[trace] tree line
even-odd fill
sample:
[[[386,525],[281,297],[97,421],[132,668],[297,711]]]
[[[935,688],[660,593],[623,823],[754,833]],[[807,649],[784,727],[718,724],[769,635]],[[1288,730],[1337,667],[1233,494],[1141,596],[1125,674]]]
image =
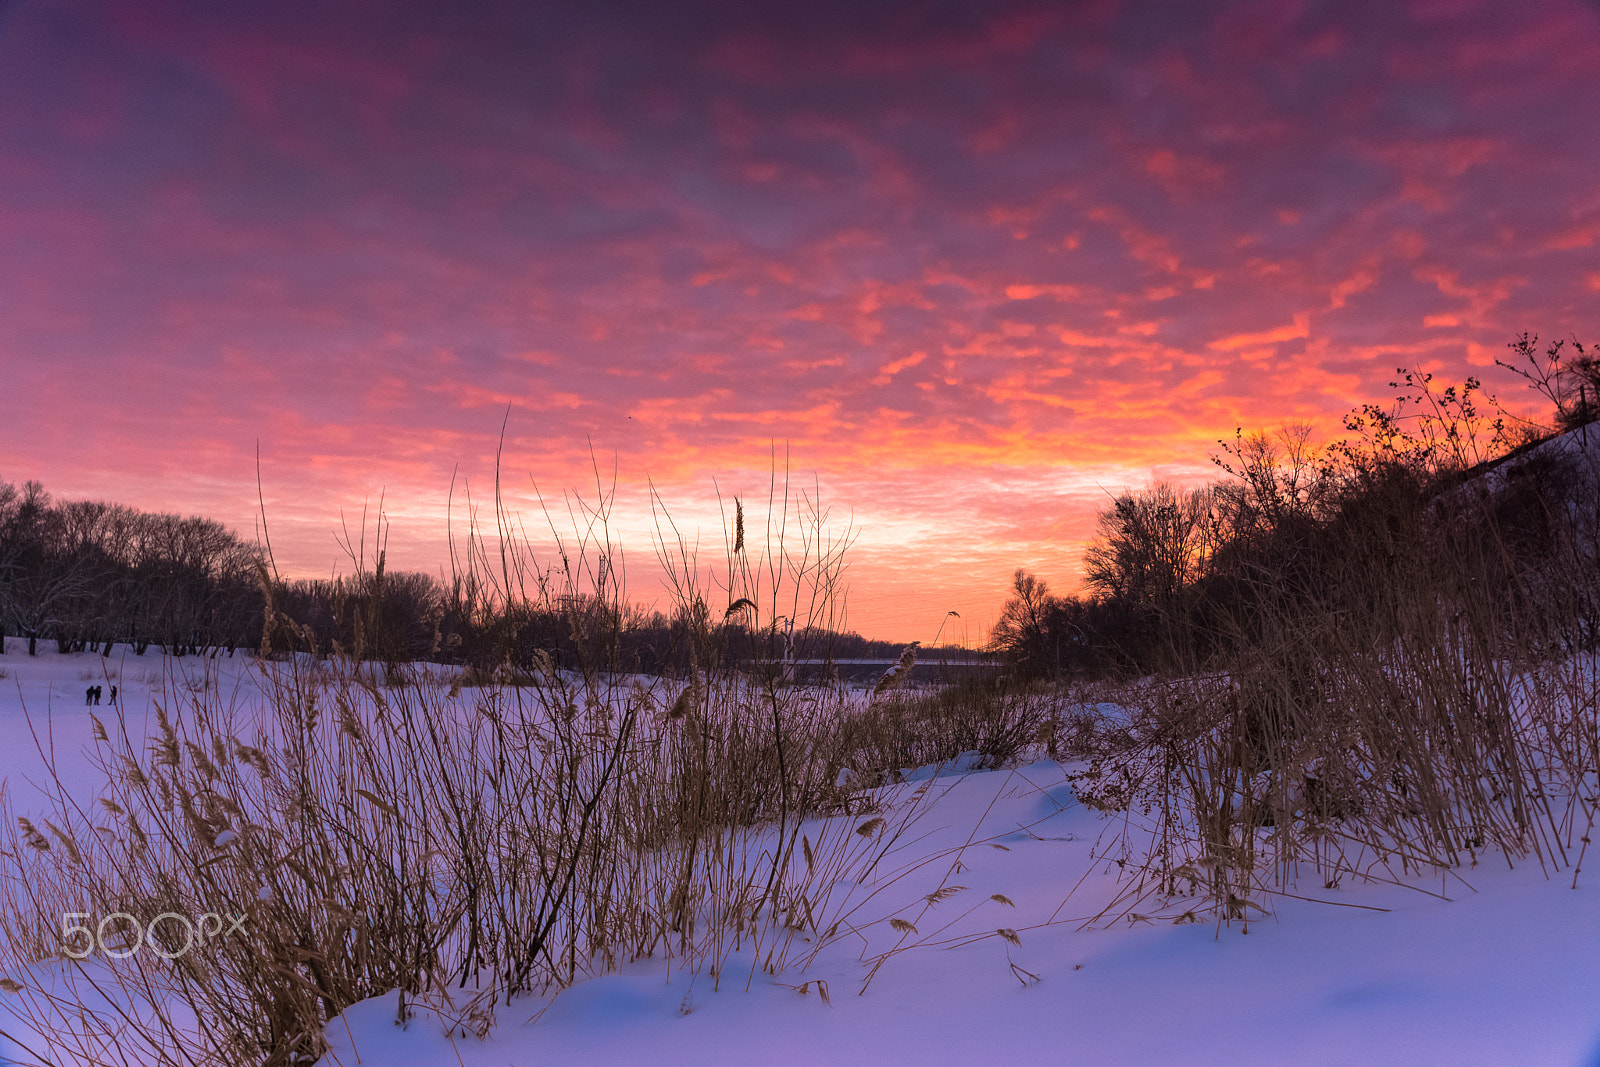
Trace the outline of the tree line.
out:
[[[126,643],[140,656],[153,646],[170,655],[215,655],[245,649],[271,655],[310,651],[397,663],[424,660],[470,666],[486,672],[528,672],[544,657],[557,664],[601,663],[616,669],[663,672],[687,666],[690,633],[710,634],[714,647],[702,651],[730,664],[756,656],[819,656],[837,658],[894,658],[901,645],[820,629],[752,631],[742,616],[700,605],[705,619],[683,618],[594,596],[546,596],[493,587],[474,566],[448,575],[387,571],[380,554],[375,567],[356,565],[355,574],[322,580],[280,578],[263,548],[210,519],[149,512],[99,501],[56,501],[37,480],[17,486],[0,480],[0,652],[6,635],[23,639],[31,656],[45,640],[63,652],[100,651],[109,656],[113,644]]]
[[[54,640],[61,651],[108,650],[114,642],[129,642],[141,655],[152,643],[175,655],[249,644],[260,631],[261,612],[256,549],[213,520],[148,513],[124,506],[88,501],[55,502],[36,480],[19,487],[0,481],[0,635],[16,635],[27,640],[29,654],[36,654],[40,639]]]
[[[1502,609],[1544,619],[1551,648],[1593,647],[1600,635],[1600,591],[1593,580],[1597,555],[1595,473],[1577,449],[1535,449],[1556,434],[1585,430],[1600,414],[1600,362],[1594,349],[1558,341],[1541,350],[1535,337],[1522,335],[1503,364],[1550,402],[1548,424],[1511,418],[1474,380],[1443,387],[1426,374],[1399,369],[1393,406],[1363,405],[1344,419],[1349,436],[1322,449],[1311,447],[1308,427],[1235,435],[1214,458],[1224,476],[1209,485],[1184,490],[1165,484],[1117,495],[1099,515],[1097,533],[1084,556],[1085,590],[1057,597],[1037,575],[1020,568],[992,638],[1014,671],[1035,676],[1172,676],[1224,668],[1283,638],[1283,620],[1337,619],[1366,629],[1374,642],[1389,639],[1401,592],[1452,604],[1470,586],[1491,591]]]

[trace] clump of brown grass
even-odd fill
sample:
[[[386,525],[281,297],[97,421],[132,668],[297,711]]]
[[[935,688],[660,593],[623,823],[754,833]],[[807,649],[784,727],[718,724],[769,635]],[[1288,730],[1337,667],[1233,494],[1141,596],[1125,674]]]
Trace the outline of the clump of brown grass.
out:
[[[1197,663],[1191,643],[1169,647],[1168,660],[1189,669],[1105,687],[1105,698],[1128,710],[1124,724],[1089,728],[1080,739],[1088,763],[1072,775],[1085,805],[1140,816],[1153,844],[1123,857],[1137,876],[1106,914],[1123,914],[1152,895],[1193,916],[1197,895],[1220,921],[1248,921],[1263,895],[1292,891],[1308,873],[1321,889],[1372,876],[1414,882],[1419,873],[1460,871],[1493,853],[1513,863],[1530,857],[1548,872],[1580,864],[1595,815],[1595,774],[1600,765],[1593,696],[1600,644],[1593,639],[1598,548],[1592,498],[1570,498],[1531,541],[1525,523],[1506,524],[1506,497],[1477,482],[1427,498],[1398,478],[1365,483],[1318,537],[1274,569],[1262,565],[1242,596],[1212,613],[1214,654]]]
[[[709,581],[682,538],[660,541],[690,653],[687,678],[643,678],[616,671],[614,651],[626,596],[603,495],[559,548],[560,570],[537,570],[524,540],[468,558],[507,560],[497,577],[479,572],[473,582],[498,591],[502,609],[563,612],[581,658],[565,666],[540,651],[485,677],[442,679],[428,669],[368,662],[361,644],[329,654],[268,607],[275,646],[299,640],[301,649],[260,661],[265,704],[223,697],[211,676],[164,686],[151,738],[134,736],[122,715],[95,724],[95,756],[105,784],[92,802],[57,785],[40,815],[20,812],[0,830],[1,969],[18,987],[12,1007],[65,1058],[104,1063],[114,1052],[130,1062],[293,1064],[317,1058],[328,1021],[356,1002],[398,990],[401,1020],[418,1012],[457,1031],[484,1033],[499,1006],[655,954],[720,981],[735,952],[772,974],[816,954],[863,905],[860,886],[927,797],[927,788],[872,798],[839,783],[838,770],[970,745],[1002,759],[1033,726],[993,701],[894,696],[929,738],[898,750],[864,726],[851,693],[795,684],[793,654],[781,650],[779,619],[805,621],[794,633],[823,632],[835,618],[845,546],[811,496],[793,500],[775,478],[764,539],[749,536],[741,501],[722,577]],[[159,951],[78,959],[60,918],[67,913],[123,917],[105,929],[120,938],[145,929]],[[712,591],[739,607],[751,651],[734,671],[717,661],[728,634],[713,634]],[[238,915],[240,928],[189,952],[167,916]],[[828,816],[883,805],[863,823]]]
[[[970,679],[926,689],[898,689],[885,695],[876,690],[864,708],[850,716],[843,729],[844,765],[861,780],[876,781],[885,771],[943,763],[965,756],[973,756],[972,767],[988,769],[1002,767],[1040,749],[1053,750],[1060,721],[1061,695],[1043,688],[999,677]]]

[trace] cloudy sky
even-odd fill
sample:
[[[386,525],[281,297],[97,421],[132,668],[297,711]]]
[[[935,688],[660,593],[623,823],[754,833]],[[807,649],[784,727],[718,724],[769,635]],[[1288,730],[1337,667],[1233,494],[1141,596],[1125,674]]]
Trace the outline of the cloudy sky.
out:
[[[537,533],[533,484],[550,497],[615,471],[618,525],[638,565],[634,595],[652,601],[647,485],[652,481],[685,528],[717,533],[716,493],[764,501],[773,454],[859,533],[851,563],[850,623],[866,633],[927,641],[950,609],[980,641],[1019,565],[1068,592],[1097,507],[1121,486],[1209,478],[1217,438],[1299,419],[1332,433],[1352,405],[1382,399],[1401,364],[1519,392],[1492,363],[1517,332],[1596,337],[1600,306],[1600,6],[1585,2],[964,3],[203,3],[0,0],[0,480],[41,479],[53,493],[210,515],[250,533],[257,508],[256,457],[280,568],[323,575],[339,564],[334,529],[381,495],[393,519],[391,566],[438,570],[451,482],[486,500],[503,422],[505,494]]]

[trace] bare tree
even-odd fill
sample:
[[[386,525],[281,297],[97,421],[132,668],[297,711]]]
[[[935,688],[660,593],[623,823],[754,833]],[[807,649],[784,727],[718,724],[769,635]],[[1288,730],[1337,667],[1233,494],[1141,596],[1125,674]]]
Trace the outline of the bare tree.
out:
[[[1057,601],[1049,593],[1046,583],[1027,570],[1018,568],[1013,575],[1013,596],[1008,599],[992,632],[992,646],[1017,667],[1028,674],[1060,665],[1051,661],[1060,658],[1052,655],[1050,620]]]

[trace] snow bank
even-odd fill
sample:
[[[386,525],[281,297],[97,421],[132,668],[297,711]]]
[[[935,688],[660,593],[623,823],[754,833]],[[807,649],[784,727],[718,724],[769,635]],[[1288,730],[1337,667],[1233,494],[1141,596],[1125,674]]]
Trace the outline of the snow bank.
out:
[[[875,897],[848,918],[849,935],[826,946],[806,970],[769,975],[750,956],[734,957],[719,986],[659,958],[636,961],[560,994],[493,1006],[493,1028],[479,1038],[487,1006],[455,994],[451,1004],[414,1005],[408,1023],[398,1026],[396,993],[358,1004],[330,1026],[327,1067],[584,1063],[1218,1063],[1600,1063],[1600,881],[1518,865],[1491,859],[1478,869],[1406,886],[1378,883],[1300,884],[1291,897],[1265,898],[1272,911],[1245,927],[1124,917],[1108,926],[1084,926],[1122,885],[1110,842],[1119,819],[1077,805],[1060,767],[1049,762],[1003,771],[970,771],[970,762],[910,776],[930,789],[930,802],[897,854],[902,865],[944,854],[921,867],[880,871]],[[22,707],[53,734],[53,755],[69,785],[92,797],[97,776],[82,755],[91,737],[83,687],[115,676],[133,727],[165,685],[214,684],[243,705],[259,698],[251,667],[237,658],[207,664],[125,656],[21,656],[14,641],[0,665],[0,771],[19,810],[52,749],[36,749]]]

